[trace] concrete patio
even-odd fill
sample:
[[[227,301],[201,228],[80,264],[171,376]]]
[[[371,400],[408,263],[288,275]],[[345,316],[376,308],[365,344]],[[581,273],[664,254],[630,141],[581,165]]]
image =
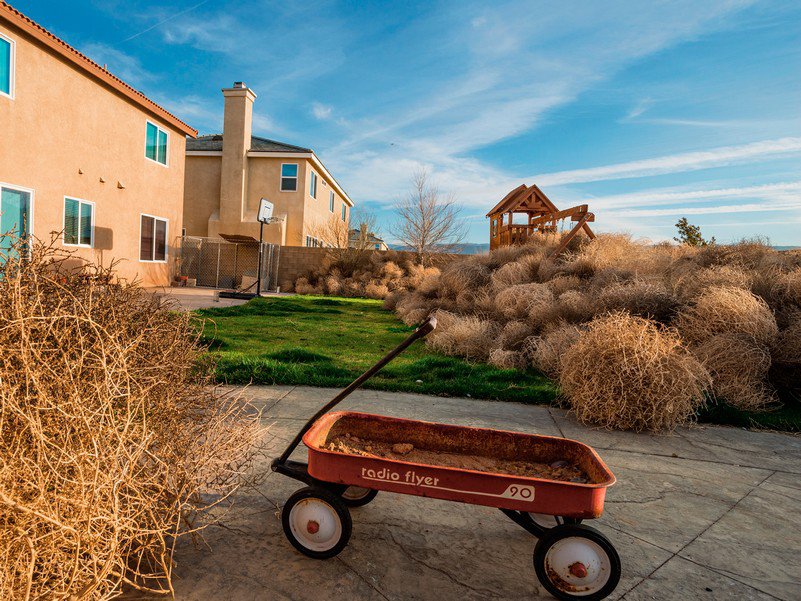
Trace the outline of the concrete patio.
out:
[[[647,600],[801,599],[801,441],[799,437],[718,427],[693,427],[663,436],[590,430],[577,424],[561,410],[516,404],[357,390],[341,407],[427,420],[538,433],[578,439],[595,447],[616,475],[619,482],[608,493],[605,515],[593,524],[613,540],[623,560],[623,577],[613,599]],[[240,491],[234,507],[204,533],[208,546],[194,548],[188,540],[181,543],[176,556],[175,582],[177,599],[228,599],[233,601],[263,599],[322,600],[337,598],[376,600],[457,600],[551,598],[539,586],[531,562],[536,540],[495,509],[382,493],[369,505],[352,511],[354,527],[349,546],[334,560],[314,561],[296,552],[282,534],[278,508],[300,484],[269,471],[269,463],[310,416],[337,391],[303,387],[276,386],[247,388],[246,394],[264,411],[264,423],[270,426],[258,467],[266,476],[258,488]]]

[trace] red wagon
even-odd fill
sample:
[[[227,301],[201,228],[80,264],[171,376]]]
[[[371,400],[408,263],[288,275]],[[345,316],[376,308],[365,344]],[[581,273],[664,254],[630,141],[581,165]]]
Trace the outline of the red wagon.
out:
[[[347,545],[353,527],[349,509],[368,503],[381,491],[415,495],[496,508],[539,539],[534,551],[535,572],[543,586],[558,599],[602,600],[615,589],[621,574],[620,558],[610,541],[600,532],[580,522],[601,516],[606,488],[615,482],[615,478],[594,450],[580,442],[554,437],[432,423],[356,412],[329,412],[333,407],[406,348],[436,327],[436,320],[426,321],[406,340],[319,411],[300,431],[281,457],[273,461],[273,470],[308,484],[289,498],[282,509],[282,524],[288,540],[308,557],[323,559],[335,556]],[[571,465],[585,475],[578,483],[505,470],[505,465]],[[401,444],[421,451],[407,456],[392,452],[360,452],[331,446],[334,440],[357,441],[385,449]],[[293,461],[289,457],[302,441],[308,449],[308,463]],[[465,462],[450,463],[444,458],[465,458]]]

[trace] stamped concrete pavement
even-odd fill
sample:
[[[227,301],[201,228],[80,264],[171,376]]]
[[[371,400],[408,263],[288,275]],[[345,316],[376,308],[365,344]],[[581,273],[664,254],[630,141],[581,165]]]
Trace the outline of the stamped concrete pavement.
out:
[[[613,540],[623,560],[623,577],[612,599],[645,600],[801,599],[801,437],[717,427],[695,427],[660,436],[587,429],[560,410],[539,406],[359,390],[353,394],[341,407],[404,417],[568,437],[586,442],[597,449],[619,480],[608,492],[604,516],[593,524]],[[178,600],[224,599],[235,601],[270,599],[319,600],[342,598],[373,600],[410,600],[549,599],[534,575],[532,554],[536,540],[495,509],[382,493],[369,505],[352,511],[354,527],[349,546],[333,560],[315,561],[297,553],[284,537],[279,520],[281,505],[301,484],[269,471],[269,464],[303,424],[336,390],[305,387],[253,386],[244,392],[262,411],[267,430],[264,453],[256,468],[265,475],[259,486],[242,490],[217,524],[207,529],[203,547],[182,541],[176,554],[175,585]]]

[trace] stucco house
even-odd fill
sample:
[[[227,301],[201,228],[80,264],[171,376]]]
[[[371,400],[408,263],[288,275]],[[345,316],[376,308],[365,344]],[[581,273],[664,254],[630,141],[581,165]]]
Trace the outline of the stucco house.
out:
[[[183,224],[184,157],[186,136],[196,136],[196,130],[6,3],[0,1],[0,200],[0,233],[14,232],[48,240],[52,232],[60,232],[61,243],[86,259],[104,261],[119,260],[118,275],[130,279],[137,277],[146,285],[168,285],[174,268],[174,260]]]
[[[206,135],[187,140],[184,197],[184,231],[188,236],[215,237],[221,234],[259,238],[259,225],[256,218],[261,197],[273,202],[275,222],[264,228],[264,242],[286,246],[323,246],[320,231],[330,226],[332,219],[341,220],[347,228],[353,202],[311,149],[282,143],[252,134],[252,112],[256,94],[242,82],[236,82],[233,86],[222,90],[224,98],[224,122],[222,134]]]

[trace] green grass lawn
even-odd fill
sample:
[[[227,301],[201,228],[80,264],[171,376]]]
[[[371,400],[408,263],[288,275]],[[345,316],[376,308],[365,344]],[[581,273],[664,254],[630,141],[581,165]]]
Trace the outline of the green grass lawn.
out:
[[[235,307],[201,310],[196,313],[205,320],[203,339],[217,359],[217,381],[233,384],[288,384],[343,388],[404,339],[413,330],[400,322],[392,313],[383,309],[379,300],[293,296],[276,298],[259,298]],[[364,388],[448,396],[471,396],[475,398],[547,404],[556,398],[556,385],[536,371],[505,370],[436,353],[418,341],[366,383]],[[710,403],[698,417],[701,422],[801,432],[801,406],[796,399],[788,399],[780,410],[763,413],[743,412],[723,404]]]
[[[290,384],[341,388],[348,384],[404,339],[413,329],[406,326],[374,300],[294,296],[275,298],[258,298],[236,307],[200,310],[196,314],[207,319],[203,336],[211,352],[217,356],[217,376],[219,381],[234,384]],[[418,341],[367,382],[365,388],[449,396],[471,396],[475,398],[538,403],[548,403],[556,397],[556,388],[546,377],[532,370],[525,372],[501,369],[438,354]]]

